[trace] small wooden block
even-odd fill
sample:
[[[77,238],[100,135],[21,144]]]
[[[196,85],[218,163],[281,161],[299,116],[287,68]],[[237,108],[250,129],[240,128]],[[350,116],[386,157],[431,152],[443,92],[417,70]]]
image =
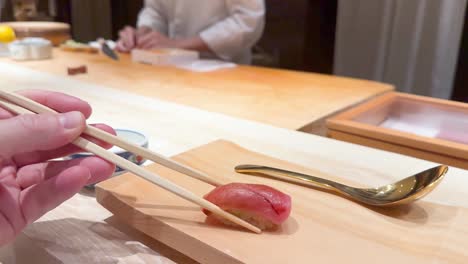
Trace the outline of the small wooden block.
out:
[[[83,65],[82,66],[76,67],[68,67],[67,69],[68,75],[69,75],[86,74],[87,72],[87,66]]]

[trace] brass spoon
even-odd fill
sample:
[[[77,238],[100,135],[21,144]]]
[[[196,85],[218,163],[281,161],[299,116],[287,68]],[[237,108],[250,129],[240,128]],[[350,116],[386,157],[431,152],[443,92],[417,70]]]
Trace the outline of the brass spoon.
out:
[[[240,165],[235,168],[236,172],[247,174],[264,176],[309,186],[322,188],[337,192],[362,203],[374,206],[391,206],[405,204],[412,202],[424,196],[433,190],[440,182],[448,170],[448,166],[442,165],[427,170],[406,178],[394,183],[375,188],[358,188],[352,187],[329,180],[299,173],[265,166],[251,165]]]

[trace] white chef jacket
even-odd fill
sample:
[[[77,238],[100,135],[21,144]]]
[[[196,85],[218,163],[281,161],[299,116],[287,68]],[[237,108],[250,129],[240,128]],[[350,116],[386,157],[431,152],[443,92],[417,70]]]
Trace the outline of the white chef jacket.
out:
[[[255,43],[259,40],[263,32],[265,21],[265,5],[264,0],[145,0],[145,6],[140,12],[137,24],[139,26],[146,26],[165,34],[171,38],[184,38],[198,36],[207,44],[217,57],[225,60],[248,65],[251,61],[251,49]],[[210,56],[207,54],[200,54],[204,57]]]

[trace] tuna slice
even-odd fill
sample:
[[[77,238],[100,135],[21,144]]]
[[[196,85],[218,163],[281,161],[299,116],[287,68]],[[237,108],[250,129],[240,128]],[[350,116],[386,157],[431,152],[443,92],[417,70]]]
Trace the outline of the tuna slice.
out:
[[[263,230],[274,229],[283,223],[289,216],[291,209],[291,197],[273,188],[264,185],[254,184],[232,183],[226,185],[220,186],[204,196],[205,199],[217,205],[224,210],[233,214],[258,227]],[[202,210],[208,217],[206,222],[216,223],[220,222],[227,225],[236,225],[229,221],[219,217],[206,210]]]

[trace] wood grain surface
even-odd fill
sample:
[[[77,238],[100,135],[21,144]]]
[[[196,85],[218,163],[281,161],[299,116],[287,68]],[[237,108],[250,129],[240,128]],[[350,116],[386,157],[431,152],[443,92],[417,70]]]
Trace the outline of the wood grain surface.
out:
[[[292,196],[292,214],[279,230],[256,235],[236,229],[210,225],[204,222],[205,217],[198,207],[186,202],[163,190],[131,174],[127,174],[104,182],[98,186],[97,195],[98,202],[127,224],[189,256],[203,263],[359,263],[362,258],[376,260],[380,263],[465,263],[468,255],[465,249],[468,244],[468,227],[464,224],[468,219],[468,210],[464,208],[421,201],[402,207],[382,209],[374,209],[326,192],[261,177],[250,176],[234,173],[234,166],[241,164],[257,164],[278,167],[307,173],[340,181],[348,184],[352,183],[335,175],[325,175],[312,168],[306,168],[252,152],[226,141],[217,141],[179,155],[176,159],[207,173],[213,177],[234,182],[262,183],[276,188]],[[206,184],[159,166],[155,165],[147,168],[203,195],[213,188]]]
[[[55,49],[52,60],[20,62],[15,62],[8,59],[0,59],[0,62],[12,63],[40,71],[63,76],[67,76],[66,68],[86,65],[89,73],[82,75],[77,75],[70,78],[114,88],[120,90],[177,103],[202,109],[269,124],[280,127],[297,130],[307,126],[319,119],[393,89],[391,85],[376,82],[333,76],[301,72],[246,66],[205,73],[193,72],[172,67],[160,67],[140,64],[132,62],[128,54],[120,54],[121,61],[114,61],[102,55],[68,52]],[[11,78],[10,83],[14,84],[15,80]]]
[[[94,109],[89,123],[107,123],[116,128],[132,129],[146,134],[149,139],[149,148],[166,156],[178,155],[197,147],[221,139],[228,140],[244,148],[300,166],[317,175],[336,177],[369,186],[376,186],[392,182],[437,164],[405,156],[277,127],[262,123],[166,101],[153,97],[83,81],[82,76],[75,78],[33,70],[11,63],[0,62],[0,89],[10,91],[22,89],[44,89],[71,94],[89,102]],[[97,202],[93,192],[85,189],[28,227],[14,244],[0,249],[0,262],[9,263],[131,263],[190,263],[187,258],[159,242],[139,233],[132,232],[130,227],[110,221],[112,214]],[[461,208],[468,208],[468,171],[451,167],[446,177],[437,189],[421,201],[448,209],[441,210],[437,207],[426,212],[405,214],[407,218],[418,220],[422,226],[396,220],[395,229],[402,225],[414,228],[414,232],[423,231],[427,216],[432,212],[441,213],[436,217],[429,217],[442,222],[463,216]],[[319,206],[313,210],[321,214],[324,209],[328,220],[321,224],[321,230],[344,232],[355,239],[368,236],[361,231],[353,233],[353,226],[363,220],[354,216],[365,209],[357,206],[351,215],[345,213],[353,203],[346,203],[346,208],[333,207],[328,211],[329,196],[311,197],[311,204]],[[347,243],[334,240],[320,233],[314,233],[309,248],[323,248],[317,239],[329,246],[328,254],[335,256]],[[390,259],[399,259],[402,253],[397,242],[386,242],[387,235],[380,238],[383,247],[394,248]],[[450,240],[440,241],[438,236],[437,241],[453,246],[455,252],[465,244]],[[362,251],[349,252],[354,259],[369,253]],[[431,245],[437,242],[422,235],[421,240]],[[440,233],[452,233],[452,228],[441,226]],[[323,258],[315,258],[316,263],[331,263]],[[461,239],[465,233],[456,229]],[[445,257],[446,251],[439,253],[432,253]],[[403,247],[408,239],[402,236]],[[448,263],[442,260],[434,263]],[[455,219],[453,225],[458,226]],[[310,259],[302,262],[310,263]],[[376,233],[375,229],[369,236]]]
[[[390,92],[341,113],[327,120],[328,135],[333,138],[354,143],[395,152],[466,169],[468,169],[468,145],[460,141],[466,141],[468,137],[468,104],[433,98],[402,93]],[[438,129],[439,133],[455,134],[459,137],[458,141],[450,140],[436,136],[432,137],[421,135],[414,131],[404,131],[382,127],[380,123],[389,118],[397,118],[411,124],[416,127]]]

